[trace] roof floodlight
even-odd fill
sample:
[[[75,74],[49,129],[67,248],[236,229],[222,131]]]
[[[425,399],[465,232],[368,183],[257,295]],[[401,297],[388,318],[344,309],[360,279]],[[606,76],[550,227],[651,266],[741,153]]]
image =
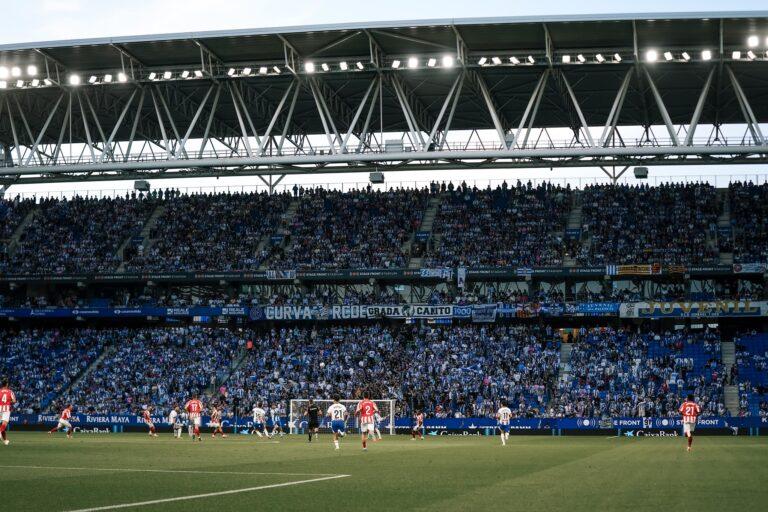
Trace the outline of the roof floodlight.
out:
[[[348,70],[348,63],[345,61],[343,61],[339,63],[339,66],[342,71],[344,71]]]
[[[117,78],[119,82],[123,83],[127,82],[127,76],[124,72],[120,72],[117,74]]]
[[[391,66],[393,69],[397,69],[399,68],[401,63],[400,60],[395,59],[394,61],[393,59]]]
[[[14,77],[20,77],[22,72],[21,73],[21,69],[17,66],[15,66],[11,68],[11,75]]]
[[[328,64],[326,63],[322,63],[321,66],[322,70],[327,72],[330,69]]]
[[[16,85],[17,88],[21,88],[24,87],[24,81],[22,80],[17,80]]]
[[[712,56],[712,52],[709,50],[703,50],[701,54],[701,56],[702,60],[707,61],[711,60]]]
[[[163,78],[167,80],[172,78],[172,72],[170,71],[165,71],[163,74]]]
[[[486,64],[487,60],[487,58],[486,57],[482,57],[478,60],[478,64],[481,65],[481,66]]]
[[[617,62],[621,62],[622,60],[622,58],[620,54],[619,53],[615,53],[613,56],[614,61]]]
[[[184,70],[181,74],[181,77],[185,79],[189,78],[190,76],[190,72],[188,70]]]
[[[527,58],[528,63],[530,64],[534,64],[535,62],[535,58],[531,55],[530,54]]]
[[[268,68],[265,66],[261,66],[259,69],[259,74],[264,75],[268,74]]]
[[[414,68],[418,67],[419,63],[418,59],[415,57],[410,57],[408,60],[408,67],[410,68]]]
[[[563,55],[562,58],[562,62],[567,64],[571,62],[571,58],[570,55]]]
[[[92,84],[96,83],[98,79],[95,75],[91,75],[88,80],[89,83]]]
[[[0,80],[0,89],[6,89],[7,87],[7,82],[3,80]]]
[[[69,84],[73,86],[77,86],[80,85],[81,81],[81,77],[77,74],[73,74],[69,76]]]
[[[204,75],[203,74],[202,70],[196,70],[195,69],[194,74],[196,78],[200,78]]]
[[[495,56],[491,58],[493,65],[497,65],[501,64],[501,60],[499,57]]]
[[[107,83],[111,83],[113,79],[113,76],[110,74],[106,74],[104,77],[104,82]]]
[[[32,77],[36,76],[38,72],[37,67],[38,66],[32,65],[28,65],[26,69],[27,69],[27,75]]]
[[[315,66],[313,62],[306,62],[304,68],[305,66],[305,71],[308,73],[314,73],[315,71]]]
[[[515,65],[519,64],[520,62],[518,58],[514,56],[510,57],[510,62]]]
[[[248,67],[244,67],[246,68],[243,68],[242,73],[245,76],[250,76],[251,72],[252,72],[252,68]]]
[[[36,78],[32,80],[31,85],[34,87],[38,87],[40,84],[40,80]]]
[[[435,67],[437,63],[437,60],[434,58],[429,58],[427,63],[428,67]]]
[[[154,72],[150,72],[150,74],[148,76],[149,80],[155,80],[157,76],[158,75]]]
[[[577,55],[577,59],[580,63],[584,63],[586,60],[582,53]]]
[[[229,68],[228,73],[227,71],[228,76],[234,76],[236,72],[235,68]]]
[[[274,67],[273,65],[273,71],[277,74],[281,74],[281,68],[280,70],[279,66],[275,65]]]
[[[356,63],[356,67],[360,70],[363,70],[365,66],[364,65],[361,61],[357,61]]]
[[[454,64],[454,60],[453,56],[449,55],[446,55],[442,57],[442,66],[447,68],[451,68]]]
[[[683,52],[682,55],[683,58],[686,62],[691,60],[691,57],[689,53],[687,52]]]
[[[756,54],[751,50],[750,49],[747,53],[747,57],[751,60],[753,60],[756,58]]]
[[[757,35],[750,35],[747,40],[747,44],[749,48],[754,48],[758,46],[759,44],[759,39]]]
[[[4,79],[8,77],[9,76],[9,72],[8,68],[4,66],[0,66],[0,79]]]
[[[741,52],[739,51],[733,51],[732,54],[732,59],[735,60],[740,60],[741,58]]]
[[[46,86],[50,86],[52,85],[52,81],[48,78],[44,78],[43,81],[43,82]]]
[[[648,50],[646,53],[646,61],[649,62],[656,62],[658,59],[658,52],[655,50]]]
[[[664,57],[666,61],[670,61],[674,59],[674,57],[672,53],[668,51],[666,52],[664,52]]]
[[[602,63],[605,62],[605,58],[602,54],[598,53],[599,54],[596,54],[595,58],[598,63]]]

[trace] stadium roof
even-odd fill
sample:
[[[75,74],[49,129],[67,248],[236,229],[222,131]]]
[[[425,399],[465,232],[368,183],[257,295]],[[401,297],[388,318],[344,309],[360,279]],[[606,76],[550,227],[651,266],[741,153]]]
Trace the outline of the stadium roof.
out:
[[[428,133],[449,117],[452,130],[496,129],[501,138],[524,127],[539,129],[563,127],[579,132],[579,126],[667,126],[671,139],[673,125],[703,124],[720,125],[768,122],[765,79],[768,68],[768,11],[444,19],[363,23],[197,32],[0,45],[0,95],[18,102],[24,130],[0,110],[0,145],[33,148],[40,132],[39,144],[62,142],[57,126],[70,121],[68,140],[84,142],[100,131],[111,132],[115,142],[135,137],[158,141],[171,138],[169,132],[189,126],[189,139],[239,137],[244,131],[276,133],[290,123],[289,137],[362,131],[365,114],[358,106],[373,97],[380,104],[371,110],[369,127],[381,132]],[[132,131],[131,114],[120,116],[138,89],[150,99],[140,104],[140,124]],[[66,118],[62,107],[49,118],[47,108],[75,90],[74,113]],[[90,131],[79,121],[91,111],[96,122]],[[211,108],[211,91],[217,83],[226,85]],[[613,120],[612,116],[617,94],[626,84],[626,90]],[[753,133],[756,145],[767,143],[762,133]],[[75,74],[81,83],[76,87],[67,81]],[[212,109],[210,127],[204,121]],[[294,108],[287,112],[294,91]],[[9,112],[11,101],[0,102]],[[167,111],[167,127],[160,121]]]

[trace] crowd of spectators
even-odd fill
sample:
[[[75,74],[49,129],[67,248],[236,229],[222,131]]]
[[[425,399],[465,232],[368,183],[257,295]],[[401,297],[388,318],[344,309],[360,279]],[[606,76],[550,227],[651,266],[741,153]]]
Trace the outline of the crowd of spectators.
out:
[[[733,369],[737,372],[739,391],[739,416],[753,416],[768,417],[768,335],[752,331],[741,335],[734,340],[736,347],[736,364]]]
[[[509,187],[506,183],[494,189],[489,188],[482,190],[471,188],[463,184],[443,197],[432,228],[433,235],[427,246],[423,261],[425,267],[492,266],[517,266],[524,267],[561,265],[563,258],[563,234],[567,215],[571,207],[571,190],[547,183],[535,187],[529,182],[524,185],[518,181],[517,186]]]
[[[731,213],[731,222],[734,233],[734,263],[768,263],[768,182],[757,186],[751,182],[747,183],[738,182],[730,184],[729,189]]]
[[[717,218],[721,210],[715,188],[706,184],[664,184],[657,187],[620,185],[614,186],[595,185],[586,187],[582,192],[582,213],[583,235],[589,239],[589,243],[582,245],[575,259],[583,265],[659,263],[664,264],[690,264],[715,263],[718,256],[717,246],[710,242],[716,232]]]
[[[286,248],[277,248],[269,264],[271,268],[299,270],[310,269],[381,268],[401,268],[407,266],[408,255],[403,249],[403,245],[419,227],[429,198],[429,189],[394,189],[387,191],[358,190],[347,192],[330,191],[323,189],[311,189],[300,195],[298,209],[288,228],[290,239]]]

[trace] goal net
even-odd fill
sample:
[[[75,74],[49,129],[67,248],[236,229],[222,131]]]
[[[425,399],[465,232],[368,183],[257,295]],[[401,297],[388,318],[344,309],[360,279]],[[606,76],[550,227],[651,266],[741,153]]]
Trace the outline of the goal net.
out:
[[[306,413],[308,399],[290,399],[289,421],[290,433],[295,434],[302,433],[307,429],[308,420]],[[396,401],[392,399],[374,399],[373,402],[377,405],[381,418],[378,427],[382,433],[395,434],[395,407]],[[347,429],[359,429],[359,418],[355,417],[355,413],[358,403],[363,400],[340,400],[340,403],[346,407],[349,414]],[[320,427],[321,431],[330,432],[330,421],[326,414],[333,400],[315,399],[314,402],[321,410]]]

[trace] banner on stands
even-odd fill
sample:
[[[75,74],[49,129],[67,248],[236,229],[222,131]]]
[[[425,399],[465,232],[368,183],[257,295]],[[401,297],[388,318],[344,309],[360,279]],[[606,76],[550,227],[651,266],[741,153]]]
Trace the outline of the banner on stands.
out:
[[[297,270],[266,270],[266,278],[270,280],[291,280],[296,279],[297,274]]]
[[[420,278],[436,278],[449,280],[452,276],[453,270],[452,268],[420,268]]]
[[[768,315],[768,301],[729,301],[696,301],[690,302],[682,301],[660,302],[645,302],[621,303],[619,313],[621,318],[689,318],[740,317],[758,317]]]
[[[656,263],[655,264],[635,265],[606,265],[606,275],[658,275],[662,273],[662,268],[660,264]]]
[[[741,263],[733,265],[733,274],[762,274],[766,273],[767,266],[763,263]]]

